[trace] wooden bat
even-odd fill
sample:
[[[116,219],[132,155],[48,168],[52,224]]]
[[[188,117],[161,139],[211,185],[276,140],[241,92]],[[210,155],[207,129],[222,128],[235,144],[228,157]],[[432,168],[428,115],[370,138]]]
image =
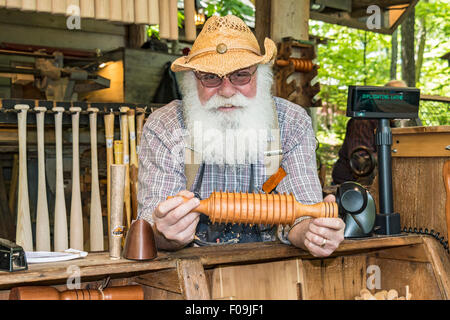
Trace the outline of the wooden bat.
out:
[[[135,0],[134,8],[135,10],[135,24],[147,24],[148,22],[148,1],[146,0]]]
[[[52,13],[55,14],[65,14],[66,12],[66,1],[56,0],[52,0]]]
[[[14,110],[18,110],[18,126],[19,148],[19,180],[17,217],[16,234],[16,243],[21,246],[26,251],[33,251],[33,243],[29,203],[27,168],[27,157],[26,150],[27,146],[26,142],[27,126],[27,111],[30,107],[27,105],[16,105]]]
[[[110,219],[111,223],[111,227],[109,229],[109,246],[110,258],[114,260],[119,259],[121,256],[123,236],[124,233],[123,226],[124,193],[125,181],[126,166],[122,164],[116,165],[112,164],[110,169],[111,173],[112,188],[111,193],[111,215]]]
[[[127,111],[130,109],[127,107],[121,107],[120,110],[121,114],[120,118],[121,128],[121,138],[123,145],[123,163],[126,167],[125,180],[124,199],[126,216],[126,226],[128,231],[131,224],[131,210],[130,187],[129,162],[129,151],[128,124],[128,120]]]
[[[76,15],[80,15],[81,17],[80,6],[80,0],[66,0],[66,12],[65,12],[67,16]],[[69,10],[70,6],[75,6],[79,8],[76,10]]]
[[[48,13],[52,12],[52,0],[38,0],[37,3],[37,11],[40,12],[48,12]]]
[[[90,107],[86,110],[89,112],[91,147],[91,195],[90,218],[90,248],[91,252],[104,250],[104,241],[103,228],[101,204],[98,173],[97,140],[97,114],[100,109]]]
[[[122,20],[122,0],[110,0],[110,18],[109,16],[110,21],[117,22],[121,22]]]
[[[68,290],[60,292],[56,288],[49,286],[39,286],[17,287],[11,289],[9,297],[9,300],[144,300],[144,292],[142,286],[138,285],[129,285],[131,286],[112,287],[101,290],[99,289],[86,289]]]
[[[130,183],[131,183],[130,187],[131,201],[132,214],[131,221],[135,220],[137,217],[137,201],[138,183],[137,179],[138,175],[138,160],[136,148],[136,143],[135,120],[135,110],[128,110],[127,113],[130,142]]]
[[[21,6],[22,11],[36,11],[37,7],[37,0],[22,0],[22,8]]]
[[[450,237],[450,160],[444,163],[443,168],[443,176],[446,193],[446,204],[445,208],[446,214],[447,234],[447,237]]]
[[[6,8],[13,9],[21,9],[21,0],[6,0]]]
[[[114,164],[123,164],[123,142],[120,140],[115,140],[114,143]]]
[[[122,0],[122,22],[127,23],[133,23],[134,21],[134,0]]]
[[[99,20],[108,20],[110,15],[109,0],[95,0],[95,18]]]
[[[169,1],[171,0],[159,0],[159,34],[161,39],[169,39],[170,37],[170,20]]]
[[[80,185],[79,146],[79,120],[81,109],[80,107],[71,107],[69,110],[72,114],[73,157],[72,164],[72,197],[71,202],[70,225],[70,248],[82,251],[84,250],[83,231],[83,222],[82,209]]]
[[[93,1],[91,0],[80,0],[81,17],[84,18],[94,18],[95,16],[95,5]]]
[[[148,24],[152,25],[153,24],[159,24],[159,0],[148,0],[148,7],[149,11],[148,16]]]
[[[62,107],[55,107],[51,110],[55,112],[54,116],[55,118],[55,131],[56,153],[56,192],[55,197],[54,220],[54,251],[65,251],[68,247],[68,239],[67,220],[64,190],[63,171],[63,161],[62,138],[62,122],[63,112],[66,110]]]
[[[107,169],[107,222],[108,230],[110,230],[110,220],[111,206],[110,202],[111,196],[111,175],[110,166],[114,163],[113,154],[114,129],[114,113],[104,114],[105,132],[106,147]]]
[[[144,123],[145,118],[145,114],[146,108],[136,108],[136,147],[138,155],[139,153],[139,149]]]
[[[184,0],[185,30],[185,32],[186,40],[190,41],[194,41],[196,39],[196,35],[195,14],[195,0]]]
[[[17,191],[17,185],[19,173],[19,158],[17,154],[14,154],[13,159],[13,165],[12,169],[10,186],[9,197],[9,204],[10,212],[15,215],[15,202]]]
[[[178,40],[178,6],[178,0],[169,0],[169,10],[170,34],[169,39],[172,40]]]
[[[47,108],[37,106],[33,109],[36,111],[37,134],[38,154],[38,193],[36,217],[36,251],[51,251],[49,216],[47,199],[46,188],[45,156],[44,137],[44,119]]]
[[[127,111],[128,124],[129,134],[130,156],[130,165],[134,165],[138,168],[138,161],[136,149],[136,140],[135,119],[135,110],[131,109]]]

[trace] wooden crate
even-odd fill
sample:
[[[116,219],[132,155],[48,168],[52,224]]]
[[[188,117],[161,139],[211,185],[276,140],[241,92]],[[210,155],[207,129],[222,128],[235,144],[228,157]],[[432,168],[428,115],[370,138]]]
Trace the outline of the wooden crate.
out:
[[[444,164],[450,160],[450,126],[438,126],[434,127],[422,127],[392,128],[393,141],[392,148],[392,178],[394,211],[400,214],[402,227],[433,230],[448,240],[449,236],[448,225],[446,221],[450,221],[450,212],[446,213],[446,201],[450,196],[446,193],[443,174]],[[369,189],[378,205],[378,175]]]

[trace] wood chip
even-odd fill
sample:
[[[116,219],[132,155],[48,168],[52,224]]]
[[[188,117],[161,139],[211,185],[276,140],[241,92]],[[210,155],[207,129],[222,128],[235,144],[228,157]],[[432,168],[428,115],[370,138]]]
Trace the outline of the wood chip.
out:
[[[391,289],[387,294],[387,300],[397,300],[398,298],[398,293],[395,289]]]

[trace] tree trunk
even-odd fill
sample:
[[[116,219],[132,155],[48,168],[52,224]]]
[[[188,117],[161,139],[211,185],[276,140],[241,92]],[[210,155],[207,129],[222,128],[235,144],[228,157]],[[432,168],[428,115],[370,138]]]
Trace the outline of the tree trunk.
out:
[[[409,87],[415,87],[416,83],[415,74],[415,38],[414,34],[415,18],[415,11],[413,10],[404,21],[401,25],[401,47],[402,69],[402,79],[406,82]]]
[[[398,29],[393,32],[391,40],[391,55],[390,74],[390,79],[393,80],[397,78],[397,70],[398,50]]]
[[[426,35],[427,31],[426,24],[426,18],[427,17],[423,16],[418,19],[418,43],[416,53],[416,71],[415,78],[416,82],[420,81],[421,70],[423,63],[423,58],[426,41]]]

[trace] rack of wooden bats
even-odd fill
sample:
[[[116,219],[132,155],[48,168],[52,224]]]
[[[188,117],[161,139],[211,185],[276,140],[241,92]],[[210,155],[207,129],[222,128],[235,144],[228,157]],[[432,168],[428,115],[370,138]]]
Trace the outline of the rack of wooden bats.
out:
[[[124,230],[128,230],[132,221],[137,218],[137,198],[138,150],[143,127],[146,115],[153,111],[153,107],[136,106],[112,104],[66,103],[61,103],[46,101],[36,101],[32,103],[23,103],[19,100],[11,107],[12,100],[5,100],[0,111],[4,113],[17,115],[19,147],[19,171],[17,207],[16,243],[23,247],[25,251],[34,251],[29,202],[27,168],[27,121],[27,115],[35,112],[36,118],[38,160],[38,193],[36,219],[36,251],[51,251],[50,225],[46,191],[44,136],[44,118],[46,113],[54,115],[56,162],[56,187],[54,213],[53,251],[64,251],[69,248],[84,251],[82,205],[80,188],[79,139],[80,116],[87,115],[89,119],[89,125],[91,152],[91,187],[90,210],[90,246],[89,251],[93,252],[105,250],[102,212],[98,171],[97,138],[97,117],[103,116],[105,131],[107,170],[107,216],[108,230],[110,230],[110,207],[111,177],[110,167],[114,164],[121,164],[126,166],[124,193]],[[63,174],[63,165],[62,120],[64,114],[69,114],[71,118],[72,130],[72,149],[73,153],[72,170],[72,189],[70,215],[70,221],[67,221],[67,209],[65,204]],[[119,116],[120,130],[120,140],[114,140],[115,124],[115,116]],[[9,104],[11,108],[5,108],[5,101]]]
[[[34,12],[49,13],[57,15],[78,16],[81,18],[89,18],[127,24],[147,24],[151,25],[156,24],[160,24],[160,37],[164,39],[178,40],[178,0],[25,0],[0,0],[0,7],[27,12]],[[184,7],[186,39],[191,41],[195,40],[196,35],[195,16],[195,0],[184,0]]]

